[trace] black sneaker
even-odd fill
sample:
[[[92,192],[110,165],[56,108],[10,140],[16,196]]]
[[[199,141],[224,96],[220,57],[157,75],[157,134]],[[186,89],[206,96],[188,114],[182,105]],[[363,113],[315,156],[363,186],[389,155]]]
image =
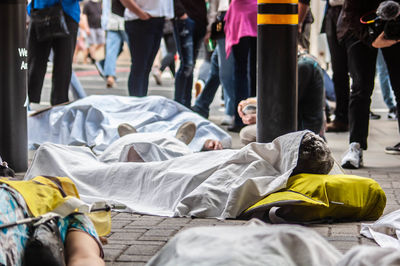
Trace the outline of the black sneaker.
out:
[[[396,108],[391,108],[389,111],[387,116],[388,120],[397,120],[397,112]]]
[[[400,155],[400,143],[395,144],[397,145],[386,147],[385,149],[385,153],[395,155]]]
[[[371,111],[370,110],[369,118],[372,120],[379,120],[381,117],[381,115],[374,113]]]

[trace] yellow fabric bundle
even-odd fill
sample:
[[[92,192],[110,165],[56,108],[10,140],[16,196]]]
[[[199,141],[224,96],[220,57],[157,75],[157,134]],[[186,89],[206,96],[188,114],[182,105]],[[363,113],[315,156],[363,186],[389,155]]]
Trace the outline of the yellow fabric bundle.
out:
[[[384,192],[377,182],[372,179],[350,175],[327,175],[305,174],[300,174],[289,178],[285,189],[269,195],[247,209],[240,217],[245,218],[257,217],[269,220],[269,210],[273,207],[278,207],[277,216],[289,222],[306,222],[322,220],[344,221],[353,220],[377,220],[382,214],[386,204],[386,197]]]

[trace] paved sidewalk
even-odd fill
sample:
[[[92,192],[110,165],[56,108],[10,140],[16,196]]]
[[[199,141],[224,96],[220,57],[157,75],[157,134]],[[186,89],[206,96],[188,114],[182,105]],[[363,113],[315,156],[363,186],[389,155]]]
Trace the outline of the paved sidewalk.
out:
[[[112,231],[108,238],[108,244],[104,246],[106,265],[143,265],[172,237],[178,232],[188,227],[199,226],[242,225],[246,221],[234,220],[221,221],[213,219],[169,218],[144,215],[120,213],[113,213],[112,224]],[[373,120],[370,124],[369,149],[364,155],[364,161],[365,167],[359,170],[345,171],[347,173],[372,178],[376,180],[386,192],[387,202],[385,214],[400,208],[400,156],[384,154],[384,146],[392,145],[400,141],[396,122],[386,120],[386,113],[382,112],[383,108],[382,98],[378,91],[374,93],[372,109],[385,116],[380,120]],[[359,235],[360,227],[360,222],[352,223],[326,224],[318,224],[309,226],[322,235],[342,252],[349,250],[353,246],[361,244],[375,245],[375,243]],[[93,65],[80,65],[74,66],[85,89],[88,94],[106,94],[127,95],[126,83],[129,69],[126,64],[119,64],[117,87],[113,89],[105,89],[105,82],[96,73]],[[337,161],[340,162],[340,157],[347,147],[348,139],[348,133],[327,133],[328,143]],[[173,81],[168,73],[163,73],[163,86],[158,86],[150,79],[149,95],[162,95],[169,98],[173,98]],[[223,113],[218,95],[212,106],[210,119],[217,124],[223,119]],[[47,76],[41,103],[48,101],[49,95],[50,80]],[[241,144],[237,133],[232,133],[234,148],[241,148]]]

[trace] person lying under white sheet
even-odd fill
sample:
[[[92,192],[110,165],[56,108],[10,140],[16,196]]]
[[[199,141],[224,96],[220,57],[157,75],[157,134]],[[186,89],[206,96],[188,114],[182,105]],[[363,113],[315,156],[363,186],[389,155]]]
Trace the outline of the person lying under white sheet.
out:
[[[244,210],[264,197],[285,187],[287,180],[291,175],[304,172],[308,173],[327,174],[333,166],[333,158],[324,141],[310,131],[301,131],[280,136],[270,143],[252,143],[239,150],[226,149],[192,153],[177,157],[157,160],[165,150],[161,145],[145,143],[130,143],[125,145],[118,156],[118,160],[106,160],[113,157],[111,149],[106,151],[98,158],[89,148],[46,143],[38,149],[24,179],[30,179],[38,175],[67,176],[73,180],[77,187],[82,200],[89,202],[104,200],[124,204],[133,212],[165,216],[188,216],[218,218],[235,218]],[[144,162],[128,162],[128,154],[132,147]],[[168,140],[183,148],[183,143],[170,137]]]

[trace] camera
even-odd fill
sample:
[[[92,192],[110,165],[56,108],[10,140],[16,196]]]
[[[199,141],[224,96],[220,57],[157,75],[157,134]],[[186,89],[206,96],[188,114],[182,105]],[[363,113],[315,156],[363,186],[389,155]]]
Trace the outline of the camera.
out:
[[[378,7],[376,13],[377,17],[374,21],[374,26],[370,28],[370,34],[380,34],[383,30],[385,39],[396,40],[400,40],[400,4],[391,0],[383,1]]]

